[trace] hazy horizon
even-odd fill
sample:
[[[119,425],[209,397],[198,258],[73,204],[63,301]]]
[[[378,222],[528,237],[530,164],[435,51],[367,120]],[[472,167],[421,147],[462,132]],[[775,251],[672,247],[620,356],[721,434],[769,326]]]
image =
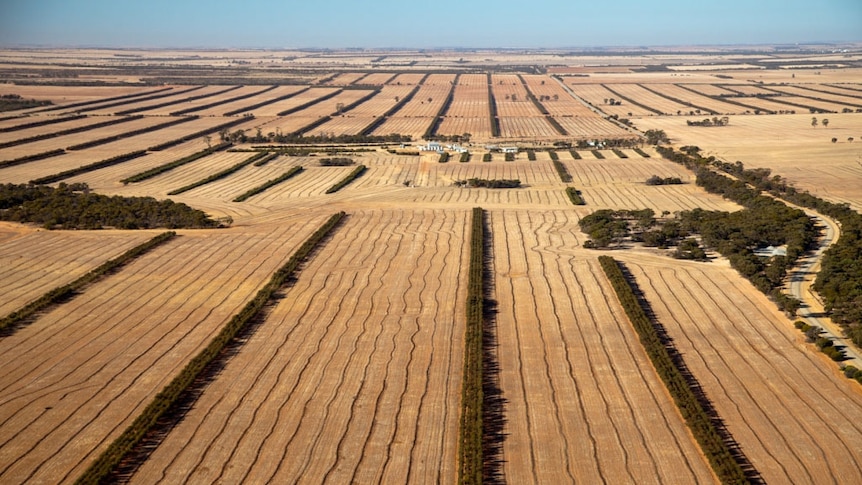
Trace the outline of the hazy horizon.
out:
[[[389,49],[502,48],[531,49],[625,47],[768,45],[779,44],[854,43],[862,41],[862,3],[857,0],[830,0],[814,4],[800,0],[726,1],[719,4],[704,4],[670,0],[657,5],[635,0],[617,0],[605,3],[544,1],[528,3],[508,1],[469,3],[441,0],[431,7],[381,0],[368,4],[339,0],[326,3],[312,2],[297,4],[266,0],[244,2],[200,1],[169,2],[164,0],[136,3],[105,0],[7,0],[0,5],[0,47],[25,47],[172,48],[181,49],[339,49],[348,48]]]

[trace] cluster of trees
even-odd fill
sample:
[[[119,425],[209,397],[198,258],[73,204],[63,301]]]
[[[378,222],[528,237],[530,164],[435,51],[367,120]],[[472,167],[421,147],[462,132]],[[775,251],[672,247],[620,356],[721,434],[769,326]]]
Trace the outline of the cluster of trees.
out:
[[[29,303],[0,320],[0,332],[7,334],[13,329],[26,323],[37,314],[44,312],[50,307],[69,299],[88,285],[92,284],[154,248],[166,242],[176,236],[176,232],[170,231],[161,234],[127,251],[121,255],[104,263],[68,284],[57,287],[47,292],[39,298]]]
[[[592,149],[594,150],[590,150],[593,155],[598,159],[605,159],[605,158],[604,154],[600,151],[596,149]]]
[[[470,262],[468,272],[468,290],[466,311],[465,350],[462,383],[462,393],[459,441],[459,472],[458,483],[479,485],[483,483],[484,392],[484,341],[485,255],[485,211],[477,207],[472,210],[470,241]]]
[[[460,153],[459,162],[464,163],[469,162],[471,156],[470,152],[465,151]]]
[[[716,249],[729,260],[734,268],[753,283],[759,290],[772,297],[780,308],[793,314],[799,305],[798,300],[780,293],[779,287],[786,273],[787,268],[791,267],[801,254],[813,245],[817,233],[812,220],[803,211],[789,207],[775,198],[760,195],[762,190],[771,191],[774,196],[782,196],[775,188],[786,185],[778,178],[769,178],[769,169],[746,171],[740,162],[733,164],[717,161],[713,157],[703,158],[699,156],[697,147],[687,147],[689,154],[675,151],[669,148],[659,147],[659,154],[668,159],[685,165],[697,173],[696,183],[710,192],[719,194],[743,206],[744,210],[732,213],[709,211],[697,209],[680,213],[683,230],[700,233],[705,244]],[[755,255],[755,248],[786,245],[786,256],[777,255],[766,258]],[[711,170],[711,166],[738,174],[736,181]],[[806,205],[798,201],[793,201],[800,205]]]
[[[674,346],[672,340],[665,337],[665,332],[659,322],[650,319],[651,310],[645,307],[646,301],[638,297],[639,291],[622,270],[619,263],[609,256],[600,256],[599,261],[629,319],[637,332],[641,342],[654,367],[672,396],[688,426],[717,476],[722,483],[749,483],[742,465],[748,461],[739,452],[735,453],[730,450],[738,448],[726,428],[719,426],[720,420],[696,380],[687,369],[682,357]]]
[[[450,153],[448,152],[441,152],[439,155],[438,163],[446,163],[449,161],[450,157]]]
[[[536,156],[535,150],[531,149],[529,149],[525,152],[527,152],[528,160],[531,161],[536,161],[537,157]]]
[[[247,191],[234,199],[233,202],[242,202],[253,196],[258,194],[276,185],[293,177],[298,174],[303,170],[303,166],[295,166],[281,175]]]
[[[573,150],[569,150],[570,155],[574,158],[572,159],[578,160],[582,159],[582,157],[577,151],[572,149]]]
[[[620,150],[621,149],[616,148],[612,148],[613,153],[622,159],[627,159],[628,157],[629,156]]]
[[[229,345],[241,345],[243,339],[236,339],[250,323],[259,317],[272,302],[275,296],[295,274],[312,253],[332,232],[338,226],[345,216],[343,211],[332,216],[298,248],[288,261],[273,274],[270,280],[222,329],[205,348],[198,353],[168,385],[159,392],[141,413],[135,419],[84,472],[78,479],[78,483],[98,483],[107,482],[109,476],[123,460],[159,422],[163,417],[180,411],[176,408],[176,403],[194,401],[193,385],[199,388],[208,384],[211,378],[204,378],[210,365],[218,365],[218,360],[227,358],[231,353],[222,352]],[[210,377],[217,373],[209,373]]]
[[[353,181],[355,179],[362,175],[368,168],[364,165],[359,165],[344,178],[334,185],[325,191],[326,194],[330,194],[336,192]]]
[[[604,104],[608,105],[617,106],[622,105],[622,100],[617,100],[613,98],[606,98],[603,100]]]
[[[678,185],[683,183],[679,177],[668,177],[662,178],[657,175],[653,175],[647,179],[645,183],[650,186],[665,185]]]
[[[649,129],[644,132],[644,136],[645,136],[648,144],[653,145],[659,145],[663,143],[668,143],[669,139],[667,135],[664,130],[656,129]]]
[[[469,143],[473,134],[468,133],[464,133],[460,135],[436,135],[430,138],[426,138],[427,140],[432,141],[446,142],[457,143]]]
[[[847,203],[836,204],[796,189],[780,176],[771,174],[769,169],[746,169],[742,162],[728,163],[715,160],[711,157],[707,159],[699,159],[703,163],[710,163],[717,168],[733,175],[743,181],[769,193],[795,204],[813,209],[819,213],[837,220],[841,223],[841,236],[833,246],[825,252],[820,271],[814,284],[814,289],[823,297],[825,309],[830,313],[833,320],[842,325],[850,338],[858,345],[862,345],[862,215],[851,209]],[[686,156],[682,154],[669,154],[677,158]]]
[[[477,187],[497,189],[498,188],[517,188],[521,186],[521,181],[517,179],[504,179],[494,180],[474,178],[471,178],[466,180],[459,180],[454,182],[454,185],[462,187]]]
[[[26,99],[16,94],[4,94],[0,96],[0,112],[5,111],[10,111],[30,108],[48,105],[52,105],[52,102],[48,100],[44,100]]]
[[[347,157],[329,157],[320,159],[319,165],[325,167],[340,167],[354,165],[355,161],[351,158]]]
[[[729,117],[726,116],[719,118],[720,117],[706,118],[701,121],[697,121],[687,120],[687,126],[695,126],[710,127],[714,126],[718,127],[723,126],[727,126],[729,123]]]
[[[492,160],[492,154],[489,152],[483,154],[483,162],[491,162]]]
[[[516,154],[511,152],[506,152],[504,155],[504,159],[506,162],[510,162],[515,161]]]
[[[211,219],[203,212],[170,200],[158,201],[151,197],[131,197],[109,196],[91,193],[86,184],[61,184],[56,188],[45,186],[5,184],[0,186],[0,220],[40,224],[49,229],[100,229],[107,226],[123,229],[182,228],[210,228],[219,226],[218,222]]]
[[[566,193],[570,200],[574,205],[585,205],[585,201],[582,196],[581,192],[573,187],[566,187]]]

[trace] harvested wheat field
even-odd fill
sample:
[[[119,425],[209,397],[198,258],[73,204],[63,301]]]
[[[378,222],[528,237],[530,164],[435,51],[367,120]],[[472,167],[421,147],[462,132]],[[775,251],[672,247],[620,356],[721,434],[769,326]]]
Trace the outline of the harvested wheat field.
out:
[[[803,338],[766,298],[729,268],[717,265],[688,264],[649,259],[644,261],[626,256],[625,260],[659,320],[666,328],[732,434],[767,483],[857,483],[862,481],[862,447],[858,441],[862,429],[862,398],[856,384],[832,371],[825,356],[802,350]]]
[[[6,315],[54,288],[67,284],[108,260],[145,241],[153,235],[146,232],[114,231],[86,231],[76,232],[54,231],[34,231],[6,239],[0,239],[0,294],[4,295],[0,303],[0,316]],[[6,232],[4,227],[0,227],[0,231]]]
[[[302,224],[281,226],[277,231],[227,231],[220,234],[189,233],[147,254],[70,301],[41,316],[35,322],[0,341],[0,357],[7,371],[0,380],[0,440],[3,444],[0,481],[70,483],[127,426],[162,387],[218,332],[223,324],[244,305],[262,283],[323,219],[312,217]]]
[[[839,203],[848,203],[857,211],[862,210],[862,145],[862,115],[846,114],[808,115],[731,116],[729,125],[721,127],[690,127],[680,118],[652,118],[640,120],[636,123],[641,129],[663,129],[674,142],[681,145],[696,145],[705,153],[731,163],[742,161],[747,168],[770,168],[772,172],[786,178],[798,188]],[[824,118],[830,120],[827,127],[820,123]],[[819,121],[816,126],[812,126],[812,117]]]
[[[467,250],[461,243],[467,223],[467,211],[377,211],[353,213],[323,251],[314,259],[241,350],[132,479],[132,483],[194,482],[359,483],[455,483],[462,345],[465,274],[458,269],[466,264]]]
[[[491,212],[494,253],[495,290],[498,304],[497,331],[500,384],[506,403],[505,437],[502,454],[504,474],[510,483],[707,483],[716,480],[650,364],[596,260],[575,256],[581,241],[571,214],[564,211],[543,212],[506,210]]]

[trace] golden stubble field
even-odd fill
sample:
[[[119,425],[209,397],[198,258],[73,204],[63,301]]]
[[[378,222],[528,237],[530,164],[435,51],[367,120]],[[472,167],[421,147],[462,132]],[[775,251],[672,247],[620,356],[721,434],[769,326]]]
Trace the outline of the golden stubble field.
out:
[[[477,144],[469,163],[438,163],[438,154],[396,155],[381,149],[349,155],[369,171],[335,195],[324,192],[350,171],[350,167],[320,167],[317,156],[281,156],[260,167],[248,166],[220,180],[171,198],[234,220],[231,229],[188,231],[0,340],[0,357],[8,371],[0,381],[0,481],[70,483],[129,424],[151,398],[203,347],[328,215],[344,209],[348,218],[282,293],[267,315],[135,473],[130,482],[449,483],[456,481],[470,208],[480,206],[488,210],[498,381],[505,402],[500,461],[503,480],[509,483],[714,483],[715,477],[646,356],[596,259],[602,253],[585,249],[577,221],[597,209],[736,210],[740,207],[695,187],[693,174],[644,147],[650,158],[624,148],[625,159],[606,149],[602,160],[586,150],[556,152],[574,182],[562,184],[547,152],[481,161],[485,148]],[[720,259],[707,263],[679,262],[650,249],[613,251],[629,268],[737,442],[768,483],[858,483],[862,466],[862,392],[802,339],[787,318]],[[731,116],[730,127],[687,127],[683,116],[656,116],[641,108],[632,118],[639,129],[664,129],[676,144],[694,144],[722,159],[767,167],[816,194],[862,207],[862,166],[855,162],[862,145],[862,118],[856,114]],[[0,309],[7,313],[148,238],[155,232],[91,231],[52,232],[0,222]],[[262,116],[239,126],[251,130],[298,129],[364,93],[354,88],[283,119],[276,114],[355,83],[387,84],[386,95],[319,130],[354,130],[424,78],[418,74],[345,72],[295,97],[250,109]],[[127,162],[72,177],[102,194],[167,196],[168,192],[241,162],[249,153],[219,152],[143,182],[123,185],[119,179],[199,151],[207,145],[198,138]],[[208,117],[85,150],[0,169],[0,182],[21,182],[176,138],[226,121],[217,114],[266,101],[266,94],[207,108]],[[603,85],[622,86],[632,97],[652,90],[677,96],[682,78],[717,94],[721,83],[708,72],[641,74],[621,72],[563,80],[602,110]],[[442,133],[489,135],[487,75],[462,74]],[[430,74],[415,97],[381,127],[424,132],[450,90],[454,74]],[[24,156],[158,123],[169,105],[142,120],[2,149],[0,160]],[[624,133],[573,97],[544,103],[567,130]],[[541,119],[530,105],[520,106],[525,92],[518,76],[503,74],[492,87],[512,119]],[[520,179],[524,187],[506,190],[456,187],[453,182],[470,178]],[[302,173],[239,204],[234,197],[299,165]],[[551,77],[524,75],[536,95],[568,95]],[[46,86],[43,93],[61,103],[99,99],[96,87],[67,91],[65,100]],[[681,177],[684,185],[652,187],[643,184],[650,175]],[[571,206],[565,187],[580,189],[587,205]],[[20,131],[29,135],[58,131],[67,122]],[[669,108],[677,106],[652,93],[639,101]],[[224,99],[265,89],[258,85],[216,95]],[[830,118],[828,127],[811,127],[811,116]],[[105,88],[103,98],[130,93],[127,89]],[[26,119],[1,121],[0,128],[41,117]],[[17,139],[11,130],[0,135],[0,142]],[[14,87],[37,98],[37,88]]]

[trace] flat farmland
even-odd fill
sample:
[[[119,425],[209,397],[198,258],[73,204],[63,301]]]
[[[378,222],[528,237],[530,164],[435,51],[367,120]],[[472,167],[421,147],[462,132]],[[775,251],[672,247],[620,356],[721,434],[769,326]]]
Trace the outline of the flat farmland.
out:
[[[339,88],[331,88],[313,87],[306,91],[288,99],[268,104],[254,110],[255,116],[267,117],[276,116],[281,112],[304,104],[329,94],[336,91]]]
[[[12,142],[25,139],[36,136],[49,134],[71,129],[80,128],[104,122],[109,120],[109,118],[101,117],[94,117],[90,116],[82,119],[70,119],[67,121],[41,126],[22,129],[4,133],[0,133],[0,143]],[[46,120],[56,119],[60,117],[38,114],[16,119],[13,124],[9,119],[1,127],[21,125]],[[26,146],[26,144],[18,146]]]
[[[341,73],[336,75],[331,79],[325,82],[326,85],[344,86],[352,84],[366,76],[366,73]]]
[[[381,116],[387,111],[393,107],[402,99],[410,93],[415,87],[411,86],[385,85],[381,89],[379,93],[367,101],[361,104],[347,113],[351,116],[360,117],[377,117]]]
[[[637,84],[616,84],[607,86],[610,90],[619,94],[638,103],[660,111],[667,115],[676,113],[679,111],[687,113],[691,108],[685,105],[661,96],[654,93]]]
[[[60,156],[0,169],[0,179],[13,183],[25,183],[36,178],[58,173],[109,158],[117,155],[145,149],[151,146],[220,124],[224,121],[216,118],[202,118],[152,132],[77,151],[69,152]],[[128,167],[139,167],[142,161],[161,160],[165,153],[174,153],[174,149],[163,152],[154,152],[149,156],[135,159],[91,173],[80,176],[86,181],[93,177],[100,178],[98,172],[135,174],[137,171],[129,173],[125,170],[134,170]],[[12,158],[40,152],[34,149],[8,156]],[[202,145],[201,140],[189,141],[186,146]],[[8,150],[20,149],[29,145],[22,145]],[[78,143],[86,141],[82,138],[78,138]],[[83,133],[71,136],[82,137]],[[116,182],[125,177],[120,177],[114,181]],[[164,119],[156,119],[164,123]],[[218,136],[213,134],[214,140]],[[205,144],[198,149],[205,148]],[[98,135],[99,138],[106,135]],[[131,127],[126,129],[131,131]]]
[[[370,93],[370,91],[359,89],[351,89],[342,91],[333,97],[325,100],[293,114],[288,115],[287,118],[296,117],[315,118],[332,115],[337,111],[339,104],[346,106],[352,104]]]
[[[429,117],[433,118],[437,113],[445,101],[452,87],[448,84],[426,84],[422,85],[413,98],[398,110],[392,117],[403,117],[407,118],[414,117]]]
[[[0,379],[0,405],[2,454],[0,458],[0,480],[10,482],[70,483],[140,413],[143,408],[252,296],[275,269],[286,261],[295,248],[322,222],[323,217],[309,217],[305,223],[261,230],[187,233],[141,257],[72,300],[48,312],[13,335],[0,340],[0,359],[7,370]]]
[[[122,231],[32,231],[10,238],[0,237],[0,294],[4,295],[0,303],[0,319],[51,290],[69,283],[108,260],[118,256],[152,237],[153,233]],[[0,226],[0,231],[5,235],[11,234],[6,227]]]
[[[807,86],[779,86],[771,87],[771,89],[795,96],[800,96],[808,98],[817,98],[831,102],[840,107],[837,111],[841,111],[844,107],[849,108],[855,111],[856,107],[862,106],[862,96],[853,97],[835,93],[822,92],[829,88],[818,85],[811,88],[813,89],[806,89]]]
[[[112,97],[140,94],[157,91],[159,88],[144,86],[61,86],[39,85],[21,85],[9,84],[4,86],[3,93],[16,94],[28,99],[43,99],[52,101],[53,105],[14,111],[18,113],[23,113],[35,111],[50,107],[58,107],[76,103],[89,102]],[[180,88],[171,85],[172,90]]]
[[[372,135],[381,136],[379,135],[399,134],[411,136],[412,139],[417,140],[421,139],[423,135],[434,120],[434,117],[402,117],[394,116],[389,118],[372,132]]]
[[[640,106],[629,103],[628,101],[619,99],[619,96],[605,88],[604,86],[596,84],[574,84],[569,87],[576,95],[584,99],[597,108],[609,115],[617,115],[621,117],[640,116],[649,116],[654,113]],[[621,105],[610,105],[606,100],[614,99],[621,102]]]
[[[457,447],[464,323],[466,252],[467,211],[366,211],[351,214],[332,240],[309,265],[264,322],[180,424],[132,478],[132,483],[195,482],[356,483],[455,483],[457,474]]]
[[[396,76],[387,82],[387,84],[394,85],[406,85],[410,86],[418,84],[426,77],[426,73],[401,73]]]
[[[386,84],[390,84],[387,82],[397,76],[395,73],[380,72],[376,72],[367,75],[359,80],[358,84],[369,85],[382,86]]]
[[[461,84],[459,80],[459,84],[454,87],[454,98],[448,110],[445,114],[446,117],[479,117],[483,116],[488,117],[490,112],[487,83],[482,85],[469,85]]]
[[[542,139],[555,138],[560,136],[554,127],[542,116],[535,117],[500,117],[500,132],[502,137],[507,138],[537,138]]]
[[[572,482],[595,483],[713,483],[717,482],[644,352],[595,258],[575,258],[572,251],[581,244],[575,217],[568,211],[539,212],[507,210],[490,212],[495,257],[494,262],[500,387],[507,400],[502,459],[504,476],[509,483],[555,483]]]
[[[219,95],[216,99],[210,100],[210,103],[220,102],[216,106],[194,111],[191,114],[203,116],[222,116],[224,113],[250,106],[265,99],[269,99],[278,96],[279,88],[273,89],[269,89],[273,86],[256,86],[244,86],[238,89]],[[234,97],[252,95],[251,97],[229,102],[228,101]],[[293,91],[295,87],[291,86],[286,90],[281,91]]]
[[[160,108],[155,108],[151,110],[144,110],[140,113],[152,115],[166,115],[171,112],[186,108],[196,102],[200,104],[206,103],[210,103],[214,101],[212,95],[225,90],[226,86],[205,86],[195,89],[192,87],[184,86],[159,94],[170,94],[177,91],[174,95],[136,102],[135,98],[131,98],[122,104],[115,106],[109,106],[121,101],[110,102],[103,108],[90,110],[88,107],[88,114],[99,115],[110,115],[118,112],[135,109],[140,109],[165,103],[176,103]],[[185,102],[186,98],[207,95],[209,96],[196,100]],[[236,96],[236,89],[224,95],[232,94]],[[145,98],[149,96],[142,96]]]
[[[634,135],[627,130],[613,123],[602,118],[578,117],[555,117],[556,121],[565,129],[569,136],[580,137],[604,137],[608,138],[623,137],[631,137]]]
[[[169,192],[205,178],[212,174],[228,168],[248,158],[255,154],[246,152],[235,152],[221,151],[209,155],[149,179],[129,184],[136,186],[136,190],[152,194],[159,194],[162,198]]]
[[[212,108],[212,115],[218,115],[235,111],[240,110],[237,115],[248,113],[255,115],[262,114],[259,110],[266,109],[269,103],[264,105],[259,108],[247,109],[243,108],[250,107],[283,96],[296,93],[306,88],[306,86],[278,86],[273,89],[241,100],[226,104],[217,106]],[[226,93],[222,96],[227,98],[241,95],[237,90]],[[200,114],[205,115],[209,114],[210,110],[200,111]]]
[[[491,139],[491,132],[490,117],[487,115],[483,117],[457,117],[445,116],[436,133],[443,135],[460,135],[465,133],[469,133],[474,137],[480,139]]]
[[[0,149],[0,160],[9,160],[23,156],[50,151],[60,148],[65,148],[82,143],[123,133],[164,123],[169,120],[162,118],[145,117],[78,133],[64,135],[6,148]],[[64,129],[55,127],[53,131],[60,131]],[[103,119],[99,121],[107,121]]]
[[[627,264],[656,314],[685,358],[689,368],[702,385],[732,434],[767,483],[857,483],[862,481],[862,448],[858,445],[862,431],[862,397],[853,383],[824,365],[825,357],[803,347],[803,338],[762,294],[724,265],[670,264],[664,260],[643,262],[626,258]]]
[[[688,114],[693,110],[700,108],[711,110],[719,115],[726,114],[736,114],[745,110],[745,108],[718,100],[712,98],[704,95],[699,95],[674,84],[656,84],[648,86],[653,90],[657,92],[694,105],[694,107],[690,107],[682,112]],[[710,114],[707,111],[703,111],[704,116]]]
[[[732,95],[735,93],[730,90],[716,85],[708,84],[693,84],[685,83],[684,87],[689,90],[701,93],[707,96],[712,96],[710,97],[725,95]]]
[[[788,179],[794,186],[838,203],[848,203],[857,211],[862,210],[862,167],[858,162],[859,148],[858,141],[848,142],[847,138],[862,139],[862,117],[855,114],[839,114],[819,115],[802,114],[732,117],[730,125],[723,127],[688,127],[681,119],[665,118],[653,118],[638,120],[638,127],[642,129],[663,129],[676,143],[700,146],[706,154],[712,154],[727,162],[741,161],[749,168],[770,168],[773,174],[778,174]],[[831,119],[828,127],[811,127],[811,117]],[[837,143],[830,142],[833,137],[839,139]]]
[[[557,117],[565,115],[568,116],[598,117],[598,115],[573,97],[555,80],[546,75],[536,75],[526,74],[522,76],[532,92],[537,98],[546,97],[550,98],[542,101],[543,105],[551,115]]]

